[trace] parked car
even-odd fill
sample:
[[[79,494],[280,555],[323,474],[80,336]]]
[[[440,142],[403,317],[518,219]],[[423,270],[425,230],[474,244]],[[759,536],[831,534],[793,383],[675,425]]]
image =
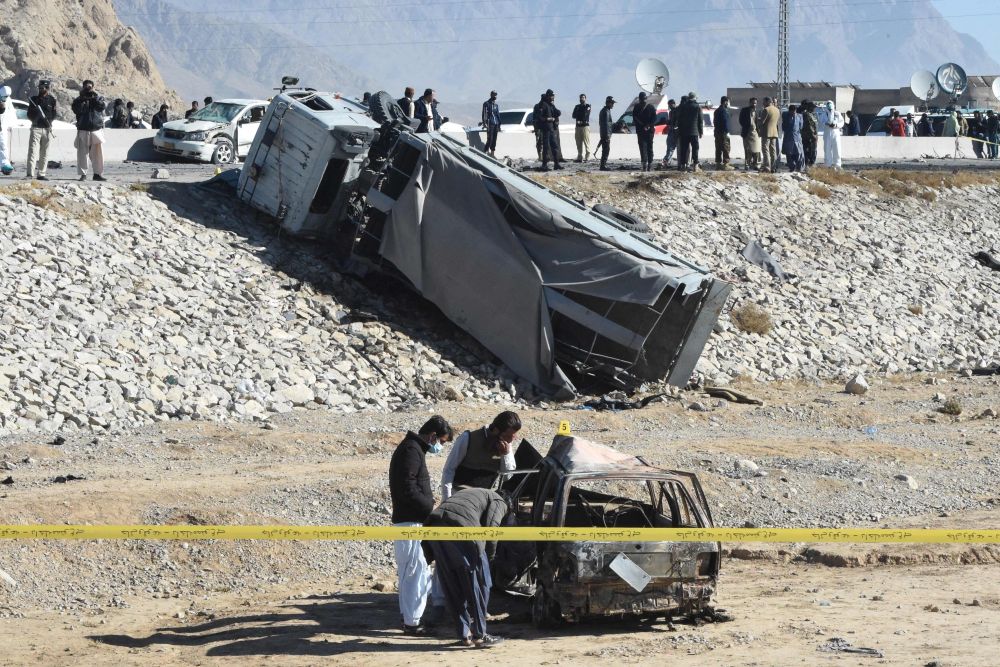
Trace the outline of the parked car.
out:
[[[529,108],[522,109],[500,110],[501,132],[518,133],[534,133],[533,116],[533,109]],[[559,128],[561,132],[572,132],[575,128],[575,123],[560,123]],[[465,128],[465,131],[483,131],[482,127],[476,125]],[[562,118],[569,118],[569,115],[564,110]],[[596,126],[596,117],[592,117],[592,124]]]
[[[268,102],[264,100],[226,99],[209,104],[185,119],[166,122],[152,141],[157,152],[174,157],[181,157],[219,164],[232,163],[247,155],[264,115]]]
[[[28,113],[29,103],[21,100],[11,99],[15,111],[17,120],[12,125],[12,127],[22,127],[31,128],[31,122],[28,118]],[[56,119],[52,123],[52,129],[75,129],[75,125],[67,122]]]
[[[543,626],[566,620],[626,615],[713,616],[709,604],[717,586],[722,546],[716,542],[542,542],[533,543],[501,542],[494,560],[494,585],[523,593],[533,591],[532,617],[536,625]],[[513,475],[501,488],[514,512],[509,525],[547,527],[652,528],[711,528],[714,522],[703,490],[695,474],[656,467],[641,458],[573,436],[556,436],[545,458],[524,441],[517,450],[518,470],[536,459],[534,470]]]

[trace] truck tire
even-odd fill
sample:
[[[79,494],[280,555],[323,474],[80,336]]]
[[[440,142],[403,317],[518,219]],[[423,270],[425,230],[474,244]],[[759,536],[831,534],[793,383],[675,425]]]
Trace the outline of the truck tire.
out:
[[[406,123],[408,119],[402,109],[391,95],[384,91],[378,91],[369,98],[369,111],[372,119],[376,122],[382,124],[389,122],[398,121]]]
[[[651,230],[649,226],[636,217],[619,208],[605,204],[598,204],[593,206],[593,210],[598,213],[611,218],[630,231],[642,234],[649,233]]]
[[[532,601],[531,615],[533,624],[538,628],[552,628],[556,627],[562,623],[562,617],[557,603],[550,599],[550,597],[543,586],[537,585]]]
[[[216,138],[215,143],[216,147],[212,157],[213,164],[229,164],[236,161],[236,151],[232,140],[225,136]]]

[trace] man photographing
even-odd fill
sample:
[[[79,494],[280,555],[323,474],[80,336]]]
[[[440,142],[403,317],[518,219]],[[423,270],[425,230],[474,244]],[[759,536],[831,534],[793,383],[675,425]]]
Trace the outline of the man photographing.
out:
[[[106,180],[102,175],[104,166],[102,145],[105,140],[103,129],[104,123],[103,112],[107,106],[104,98],[99,96],[94,89],[94,81],[84,80],[81,94],[72,102],[72,108],[77,120],[77,134],[74,144],[77,149],[77,170],[81,181],[86,180],[89,165],[93,167],[93,180],[98,181]]]

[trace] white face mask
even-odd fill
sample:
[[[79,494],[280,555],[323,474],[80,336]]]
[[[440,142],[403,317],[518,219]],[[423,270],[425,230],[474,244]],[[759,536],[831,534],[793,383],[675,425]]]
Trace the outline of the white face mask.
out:
[[[443,450],[443,446],[440,441],[436,440],[429,444],[429,452],[436,455],[441,453]]]

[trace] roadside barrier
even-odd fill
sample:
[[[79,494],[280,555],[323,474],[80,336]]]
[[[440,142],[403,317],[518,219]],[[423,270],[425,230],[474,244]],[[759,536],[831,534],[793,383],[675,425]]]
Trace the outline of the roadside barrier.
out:
[[[363,526],[306,526],[262,525],[256,526],[210,525],[0,525],[0,539],[69,539],[86,540],[109,539],[142,540],[298,540],[307,541],[432,540],[650,542],[690,542],[713,541],[723,542],[820,543],[938,543],[981,544],[1000,543],[1000,529],[892,529],[736,528],[553,528],[519,527],[481,528]]]

